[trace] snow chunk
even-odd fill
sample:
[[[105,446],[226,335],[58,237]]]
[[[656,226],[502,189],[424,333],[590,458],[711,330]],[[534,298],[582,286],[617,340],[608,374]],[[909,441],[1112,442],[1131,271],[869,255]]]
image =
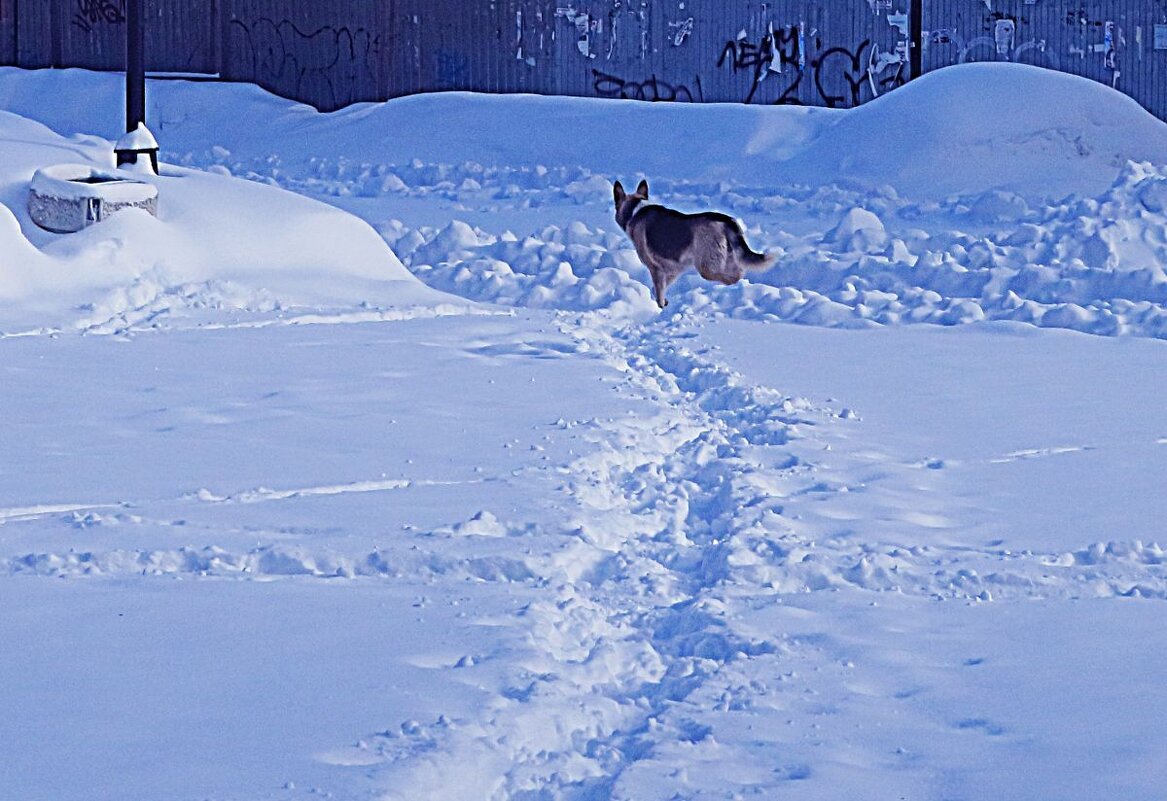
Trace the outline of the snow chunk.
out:
[[[888,236],[883,223],[877,215],[863,208],[856,207],[845,213],[837,225],[826,234],[823,241],[845,251],[868,251],[884,247],[888,241]]]

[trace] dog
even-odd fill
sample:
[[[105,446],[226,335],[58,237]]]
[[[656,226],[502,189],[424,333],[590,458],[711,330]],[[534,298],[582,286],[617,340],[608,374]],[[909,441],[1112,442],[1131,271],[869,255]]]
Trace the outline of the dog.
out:
[[[747,270],[764,270],[773,265],[776,256],[753,251],[746,241],[740,224],[733,218],[719,212],[683,213],[660,205],[648,203],[649,190],[647,181],[641,180],[635,192],[629,196],[619,181],[614,182],[615,220],[633,242],[639,258],[649,271],[657,304],[662,310],[669,304],[664,295],[669,287],[686,269],[693,268],[705,279],[727,285],[736,284]]]

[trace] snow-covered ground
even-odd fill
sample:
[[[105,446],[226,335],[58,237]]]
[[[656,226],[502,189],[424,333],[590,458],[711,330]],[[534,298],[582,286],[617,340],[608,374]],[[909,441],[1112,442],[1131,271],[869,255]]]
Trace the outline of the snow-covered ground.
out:
[[[323,115],[245,86],[152,82],[148,112],[163,149],[159,218],[126,211],[77,235],[48,235],[29,222],[23,194],[35,168],[58,162],[104,163],[122,111],[117,75],[0,69],[0,755],[0,798],[87,801],[314,799],[912,799],[1160,799],[1167,776],[1162,610],[1167,584],[1162,522],[1167,516],[1167,128],[1119,94],[1077,78],[1001,64],[941,70],[856,111],[671,105],[456,94],[410,98]],[[610,181],[649,178],[654,199],[684,210],[720,208],[744,219],[751,243],[781,255],[775,268],[729,289],[684,277],[658,314],[635,254],[612,220]]]

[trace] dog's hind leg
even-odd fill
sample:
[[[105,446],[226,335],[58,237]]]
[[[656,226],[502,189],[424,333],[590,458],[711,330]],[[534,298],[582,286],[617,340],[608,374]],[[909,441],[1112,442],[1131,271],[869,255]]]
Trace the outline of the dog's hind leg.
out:
[[[668,288],[676,279],[679,273],[678,269],[670,269],[670,265],[666,262],[662,262],[658,259],[645,260],[645,264],[649,271],[652,280],[655,299],[659,308],[664,309],[668,304],[665,294]]]
[[[743,271],[730,254],[721,249],[707,255],[703,261],[697,264],[697,271],[704,279],[726,285],[731,285],[737,283],[743,275]]]
[[[669,284],[668,277],[666,271],[654,267],[650,267],[650,272],[652,277],[654,289],[655,299],[659,308],[664,309],[668,304],[668,300],[664,297]]]
[[[725,265],[721,270],[708,267],[704,265],[700,265],[697,269],[700,275],[707,280],[720,283],[726,285],[731,285],[736,283],[741,279],[742,275],[740,271],[732,271],[726,268],[730,265]]]
[[[706,233],[702,236],[697,250],[695,266],[698,272],[704,279],[726,285],[732,285],[742,278],[742,270],[737,264],[729,243],[724,237]]]

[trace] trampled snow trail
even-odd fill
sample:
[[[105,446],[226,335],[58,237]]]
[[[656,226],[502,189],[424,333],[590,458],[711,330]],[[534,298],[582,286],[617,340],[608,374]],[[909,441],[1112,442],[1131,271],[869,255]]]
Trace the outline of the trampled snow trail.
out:
[[[473,683],[501,675],[476,713],[437,714],[375,731],[352,731],[356,745],[334,744],[318,761],[365,776],[388,798],[597,799],[716,798],[735,791],[773,795],[787,785],[829,776],[842,741],[859,764],[877,759],[884,740],[823,729],[849,718],[830,709],[850,708],[859,722],[895,714],[916,695],[910,681],[858,694],[881,681],[878,660],[839,635],[840,622],[877,603],[916,617],[947,601],[958,607],[1116,597],[1167,599],[1167,555],[1156,544],[1131,541],[1089,544],[1066,552],[1009,551],[948,530],[961,515],[942,459],[896,461],[872,448],[862,414],[837,402],[815,403],[748,381],[702,338],[711,322],[703,313],[682,312],[649,322],[621,325],[602,312],[550,315],[559,332],[458,342],[476,360],[602,366],[604,407],[633,410],[555,424],[585,446],[572,458],[524,458],[518,471],[458,480],[428,480],[416,468],[403,478],[221,486],[158,499],[106,497],[107,503],[27,505],[0,510],[0,525],[73,527],[82,540],[200,536],[217,545],[79,548],[17,552],[0,561],[0,571],[14,576],[222,579],[349,582],[419,582],[438,588],[465,582],[509,588],[527,598],[516,616],[472,620],[523,642],[486,674],[497,654],[470,652],[431,669]],[[503,499],[462,522],[407,534],[383,549],[317,541],[275,526],[283,507],[325,510],[317,504],[367,502],[380,511],[405,494],[481,485]],[[1008,745],[1007,725],[975,710],[926,737],[959,750],[970,733]],[[797,609],[817,595],[849,611],[808,634]],[[1083,448],[1014,449],[986,460],[989,465],[1071,456]],[[904,767],[897,793],[929,788],[935,766]],[[248,325],[215,336],[285,342],[282,330]],[[536,504],[505,508],[520,482],[544,487]],[[381,340],[401,324],[357,320],[364,335]],[[247,508],[261,513],[262,529],[233,518]],[[298,338],[318,346],[332,335],[303,329]],[[923,732],[936,725],[934,711],[915,710]],[[195,408],[197,419],[224,423],[224,414]]]
[[[1167,599],[1167,555],[1155,545],[1098,544],[1078,553],[1012,553],[1002,548],[928,544],[951,498],[904,497],[902,474],[940,471],[937,462],[889,465],[866,453],[840,462],[829,456],[839,437],[861,436],[862,421],[850,409],[825,407],[746,382],[699,341],[703,320],[684,316],[616,329],[591,315],[561,314],[560,329],[624,377],[614,392],[652,406],[653,413],[591,420],[579,427],[594,451],[556,469],[561,476],[563,526],[524,563],[541,594],[518,614],[530,650],[498,698],[477,719],[443,723],[433,733],[435,748],[408,752],[409,732],[372,741],[378,782],[392,799],[470,796],[498,799],[667,799],[684,786],[683,798],[719,798],[740,791],[766,796],[819,770],[804,743],[787,742],[791,757],[775,764],[775,751],[739,733],[798,725],[818,729],[820,683],[855,666],[837,653],[843,646],[750,622],[747,610],[781,607],[784,598],[843,592],[848,603],[875,606],[884,594],[932,605],[1127,596]],[[849,528],[826,536],[823,522],[847,516],[835,507],[852,492],[883,493],[872,507],[886,506],[896,521],[894,541]],[[996,725],[957,721],[941,739],[986,729]],[[934,779],[920,767],[897,788],[924,788]]]
[[[444,798],[468,793],[495,798],[610,798],[627,769],[669,742],[700,742],[708,734],[702,725],[671,711],[732,661],[774,653],[777,642],[756,639],[732,630],[720,590],[731,580],[732,539],[769,536],[781,511],[767,479],[799,486],[809,469],[787,447],[800,428],[830,419],[833,414],[771,391],[741,386],[734,376],[658,330],[662,342],[652,344],[649,331],[635,329],[614,335],[588,316],[562,315],[561,329],[625,377],[616,391],[631,400],[652,401],[653,414],[593,420],[579,427],[593,452],[557,469],[561,474],[564,521],[557,544],[525,561],[544,592],[520,612],[531,652],[510,686],[481,719],[443,728],[441,747],[406,761],[384,766],[381,780],[393,798]],[[387,758],[401,749],[382,748]]]

